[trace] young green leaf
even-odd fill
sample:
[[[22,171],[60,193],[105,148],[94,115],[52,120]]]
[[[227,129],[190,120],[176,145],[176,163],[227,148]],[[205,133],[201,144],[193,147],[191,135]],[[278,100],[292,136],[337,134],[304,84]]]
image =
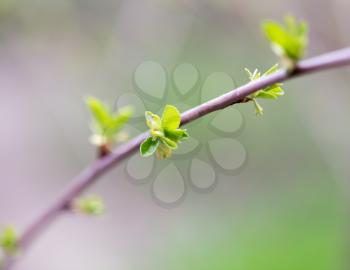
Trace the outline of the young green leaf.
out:
[[[252,99],[253,102],[255,107],[257,117],[258,116],[262,116],[263,114],[263,108],[258,102],[256,99],[257,98]]]
[[[0,239],[0,245],[3,250],[8,253],[12,254],[16,252],[17,251],[18,243],[18,236],[16,231],[13,226],[8,226],[1,232]]]
[[[162,128],[166,130],[174,130],[178,128],[180,124],[181,118],[180,113],[176,107],[170,105],[166,105],[162,116],[161,123]]]
[[[285,25],[282,25],[277,22],[269,20],[270,21],[265,21],[262,25],[263,30],[265,34],[272,44],[272,48],[277,55],[283,58],[287,58],[293,62],[300,60],[304,55],[305,51],[308,41],[308,29],[307,24],[303,21],[298,21],[292,16],[285,16]]]
[[[180,113],[176,107],[170,105],[166,105],[161,118],[159,116],[148,111],[145,113],[146,123],[149,128],[151,136],[144,141],[140,146],[140,152],[142,156],[146,157],[152,155],[155,151],[157,158],[162,159],[166,158],[171,156],[172,151],[176,149],[179,142],[184,139],[188,137],[186,130],[179,128],[181,120],[181,116]]]
[[[146,123],[150,130],[153,131],[160,131],[161,129],[161,120],[159,116],[149,111],[146,111],[145,113]]]
[[[160,143],[160,139],[158,138],[154,140],[152,137],[149,137],[141,144],[140,149],[141,156],[146,157],[150,156],[151,155],[156,151],[159,144]]]
[[[259,116],[263,115],[263,109],[262,107],[257,101],[258,98],[265,99],[276,99],[280,96],[284,95],[284,91],[282,88],[282,83],[275,83],[275,84],[268,86],[263,89],[259,90],[252,94],[247,97],[249,101],[250,100],[254,102],[256,113]],[[248,75],[250,80],[253,81],[258,79],[264,76],[266,76],[275,72],[278,70],[278,65],[276,64],[273,66],[263,74],[261,76],[261,74],[256,68],[253,73],[251,72],[247,69],[245,69]]]
[[[111,120],[111,114],[109,108],[99,100],[91,96],[90,96],[86,99],[86,103],[91,112],[92,115],[94,119],[94,124],[96,129],[97,127],[98,131],[98,132],[102,132],[104,128],[108,125]]]
[[[166,137],[162,137],[161,139],[160,137],[161,142],[163,143],[171,149],[173,150],[177,148],[177,143],[174,141]]]
[[[189,135],[185,129],[178,129],[174,130],[165,130],[164,133],[166,137],[176,142],[181,141],[183,139],[188,138]]]
[[[117,134],[120,130],[128,121],[132,115],[133,111],[131,107],[123,107],[113,116],[111,120],[105,128],[105,133],[106,137],[112,137]]]
[[[86,99],[86,103],[91,112],[93,119],[92,127],[93,133],[90,139],[92,143],[98,146],[104,146],[109,145],[116,141],[121,136],[118,136],[120,131],[125,124],[131,117],[133,111],[131,107],[126,107],[122,108],[116,113],[112,112],[109,107],[96,98],[90,96]]]

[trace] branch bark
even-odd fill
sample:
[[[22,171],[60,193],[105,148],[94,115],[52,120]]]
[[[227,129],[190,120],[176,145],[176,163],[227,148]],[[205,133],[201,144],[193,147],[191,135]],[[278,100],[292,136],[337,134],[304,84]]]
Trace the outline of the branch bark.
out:
[[[73,199],[98,180],[100,176],[123,160],[137,151],[141,142],[148,137],[149,133],[145,132],[134,138],[125,144],[120,146],[111,154],[101,159],[97,160],[88,167],[71,181],[69,185],[57,197],[40,215],[36,217],[33,221],[23,232],[19,240],[19,249],[23,252],[29,248],[34,241],[60,214],[65,211]],[[239,102],[249,95],[259,90],[275,83],[284,81],[299,76],[346,65],[350,65],[350,47],[349,47],[302,61],[297,64],[296,68],[292,73],[288,73],[285,69],[239,87],[209,101],[199,105],[185,112],[181,116],[181,126],[193,121],[212,112],[222,109]],[[5,261],[3,269],[10,270],[14,264],[14,260],[9,257]]]

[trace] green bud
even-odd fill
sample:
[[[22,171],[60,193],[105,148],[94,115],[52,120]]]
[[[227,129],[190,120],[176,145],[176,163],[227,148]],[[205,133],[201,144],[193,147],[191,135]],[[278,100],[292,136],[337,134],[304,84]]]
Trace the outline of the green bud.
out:
[[[103,214],[105,210],[105,206],[103,201],[100,197],[93,195],[88,195],[90,196],[85,196],[77,199],[75,202],[74,207],[78,212],[83,213],[89,215],[99,215]]]
[[[0,238],[0,245],[3,250],[7,253],[12,254],[16,253],[18,245],[18,235],[14,227],[12,226],[6,226],[1,233]]]

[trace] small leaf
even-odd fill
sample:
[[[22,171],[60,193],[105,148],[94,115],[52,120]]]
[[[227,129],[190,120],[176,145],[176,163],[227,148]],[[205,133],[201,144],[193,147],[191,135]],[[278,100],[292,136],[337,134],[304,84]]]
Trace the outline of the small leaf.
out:
[[[251,81],[253,77],[253,75],[249,69],[248,68],[244,68],[244,69],[247,73],[250,79]]]
[[[160,138],[164,137],[165,136],[163,132],[162,131],[154,130],[150,130],[150,133],[153,139]]]
[[[88,195],[90,196],[85,196],[77,199],[75,202],[75,209],[79,212],[89,215],[101,215],[105,210],[105,206],[103,201],[101,197],[93,195]]]
[[[177,108],[171,105],[166,105],[162,116],[161,123],[162,128],[166,130],[174,130],[178,128],[180,124],[181,118],[180,113]]]
[[[258,116],[262,116],[263,114],[263,110],[262,106],[258,103],[256,99],[253,99],[254,104],[256,111],[256,115]]]
[[[107,137],[111,137],[115,135],[128,121],[132,115],[133,113],[133,111],[131,107],[122,107],[118,112],[110,121],[105,128],[105,134]]]
[[[86,103],[90,110],[93,118],[92,129],[93,133],[90,138],[90,142],[95,145],[99,147],[108,145],[110,146],[119,139],[118,132],[122,129],[125,124],[130,118],[132,116],[133,110],[132,108],[127,106],[122,108],[116,113],[112,112],[107,105],[95,98],[90,96],[86,99]]]
[[[280,96],[284,95],[284,92],[282,88],[280,87],[272,87],[270,88],[266,88],[263,90],[258,91],[255,96],[257,98],[272,99],[276,99]]]
[[[177,148],[177,143],[170,139],[166,137],[162,137],[164,138],[160,138],[161,142],[168,146],[169,148],[173,149],[173,150]]]
[[[140,146],[140,150],[141,156],[146,157],[147,157],[151,155],[156,151],[159,144],[160,143],[159,139],[154,140],[152,137],[148,137]]]
[[[148,127],[152,130],[160,130],[161,128],[161,120],[159,116],[149,111],[146,111],[145,113],[146,123]]]
[[[176,142],[177,142],[183,139],[188,138],[189,135],[185,129],[178,129],[174,130],[170,130],[172,131],[167,130],[164,132],[166,137]]]
[[[90,96],[86,99],[86,103],[90,110],[94,119],[95,123],[99,129],[99,131],[103,131],[104,128],[110,123],[112,119],[111,114],[109,108],[105,105],[99,100],[91,96]]]
[[[279,67],[278,69],[278,64],[277,63],[274,65],[263,74],[264,75],[269,75],[275,73],[277,70],[278,72]]]
[[[298,22],[293,16],[286,16],[284,26],[276,22],[272,21],[265,21],[262,25],[263,30],[268,39],[271,41],[274,50],[277,55],[281,57],[288,58],[293,61],[297,61],[303,57],[306,46],[307,46],[308,40],[307,34],[308,30],[307,24],[305,22],[301,21]]]
[[[16,231],[13,226],[11,226],[5,227],[0,236],[0,245],[5,252],[12,254],[16,252],[17,251],[18,243],[18,236]]]
[[[256,68],[252,74],[251,71],[247,68],[245,68],[245,72],[246,71],[248,75],[250,80],[252,81],[260,78],[260,74]]]

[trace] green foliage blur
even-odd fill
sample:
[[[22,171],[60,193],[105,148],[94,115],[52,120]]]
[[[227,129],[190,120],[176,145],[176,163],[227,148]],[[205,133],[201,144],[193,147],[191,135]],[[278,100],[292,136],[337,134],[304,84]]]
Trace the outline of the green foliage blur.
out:
[[[118,139],[117,135],[131,116],[133,111],[131,107],[126,107],[122,108],[116,113],[112,112],[110,108],[99,100],[95,98],[90,96],[86,100],[87,105],[90,110],[93,117],[93,121],[92,126],[93,134],[91,138],[91,142],[99,146],[114,143]]]
[[[277,55],[284,58],[287,58],[293,61],[298,61],[304,56],[304,52],[308,42],[308,28],[306,22],[302,21],[298,22],[293,15],[289,15],[285,17],[285,24],[284,26],[274,21],[265,21],[262,25],[264,31],[267,37],[272,43],[272,47]]]

